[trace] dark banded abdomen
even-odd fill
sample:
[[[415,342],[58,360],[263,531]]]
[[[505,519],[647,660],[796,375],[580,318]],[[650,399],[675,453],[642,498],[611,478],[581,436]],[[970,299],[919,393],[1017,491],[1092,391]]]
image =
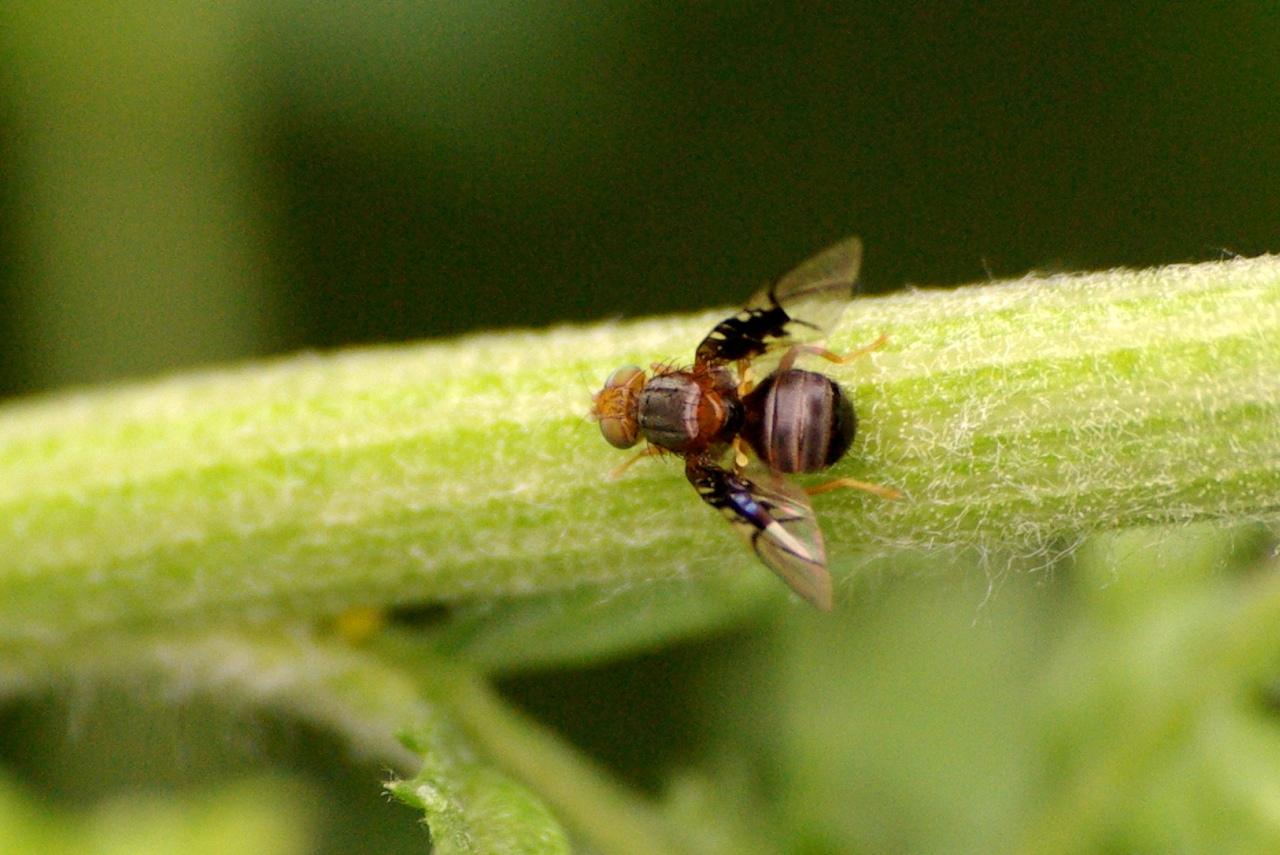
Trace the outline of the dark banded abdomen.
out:
[[[813,472],[834,464],[847,452],[855,436],[857,421],[851,400],[837,383],[823,374],[796,369],[771,374],[743,400],[746,416],[742,435],[763,462],[776,471],[784,473]]]

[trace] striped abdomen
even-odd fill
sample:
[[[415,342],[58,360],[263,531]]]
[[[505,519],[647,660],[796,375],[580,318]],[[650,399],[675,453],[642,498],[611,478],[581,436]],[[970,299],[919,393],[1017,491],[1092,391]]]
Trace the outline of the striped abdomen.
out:
[[[837,383],[823,374],[796,369],[772,373],[743,399],[746,415],[742,434],[760,459],[775,471],[786,473],[818,471],[835,463],[847,452],[855,436],[857,421],[852,402]]]

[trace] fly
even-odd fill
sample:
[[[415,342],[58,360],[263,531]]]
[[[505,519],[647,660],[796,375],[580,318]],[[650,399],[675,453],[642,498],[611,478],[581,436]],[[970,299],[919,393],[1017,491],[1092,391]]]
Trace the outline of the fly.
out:
[[[686,477],[707,504],[719,510],[752,547],[761,560],[809,603],[826,612],[832,608],[833,595],[824,542],[809,495],[840,487],[852,487],[893,499],[900,495],[896,490],[843,478],[806,490],[790,482],[785,475],[821,471],[846,455],[856,435],[857,419],[850,397],[837,382],[823,374],[794,367],[801,356],[812,355],[842,364],[884,345],[886,336],[843,357],[807,342],[826,336],[849,303],[860,267],[863,246],[858,238],[847,238],[805,262],[756,293],[741,311],[717,324],[697,347],[693,365],[685,369],[654,365],[652,377],[635,365],[617,369],[594,397],[592,412],[606,440],[617,448],[630,448],[643,439],[649,444],[641,456],[670,452],[684,459]],[[752,362],[766,353],[785,351],[776,368],[757,384]],[[749,452],[762,464],[748,478]]]

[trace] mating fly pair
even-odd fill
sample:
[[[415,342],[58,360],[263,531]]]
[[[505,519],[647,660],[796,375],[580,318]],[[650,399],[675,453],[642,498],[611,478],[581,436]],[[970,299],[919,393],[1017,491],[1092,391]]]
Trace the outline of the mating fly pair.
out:
[[[678,369],[655,365],[652,378],[635,365],[616,369],[593,399],[592,414],[609,444],[628,449],[644,438],[649,445],[640,456],[669,452],[684,458],[686,477],[706,503],[721,511],[765,563],[807,601],[823,611],[832,608],[832,588],[823,538],[808,495],[839,487],[851,487],[891,498],[899,496],[895,490],[842,478],[806,491],[788,481],[784,475],[822,470],[842,459],[853,442],[858,422],[850,398],[837,383],[825,375],[794,367],[800,355],[813,355],[843,363],[883,345],[886,337],[842,357],[805,342],[820,338],[832,328],[850,300],[861,262],[861,241],[851,237],[820,253],[758,292],[741,311],[717,325],[697,347],[693,367]],[[758,356],[785,351],[774,371],[756,384],[752,363]],[[752,451],[760,466],[752,466],[747,451]],[[732,452],[728,468],[722,462]]]

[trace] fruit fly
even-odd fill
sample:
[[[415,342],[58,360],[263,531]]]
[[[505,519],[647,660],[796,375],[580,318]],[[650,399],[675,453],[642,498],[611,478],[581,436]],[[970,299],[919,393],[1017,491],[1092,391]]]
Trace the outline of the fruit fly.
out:
[[[806,342],[821,337],[831,330],[850,300],[863,252],[857,237],[837,243],[760,290],[741,311],[718,324],[697,347],[691,368],[652,365],[653,377],[635,365],[616,369],[593,399],[592,414],[609,444],[628,449],[643,439],[649,444],[639,457],[670,452],[684,459],[686,477],[707,504],[717,509],[752,546],[761,560],[807,601],[824,611],[832,608],[832,588],[823,538],[808,495],[839,487],[853,487],[894,499],[896,490],[843,478],[806,491],[788,481],[784,475],[820,471],[843,458],[853,441],[858,423],[850,397],[827,375],[794,367],[800,356],[811,355],[842,363],[882,346],[887,336],[842,357]],[[753,362],[766,353],[783,352],[777,368],[756,384]],[[748,474],[749,450],[760,463]]]

